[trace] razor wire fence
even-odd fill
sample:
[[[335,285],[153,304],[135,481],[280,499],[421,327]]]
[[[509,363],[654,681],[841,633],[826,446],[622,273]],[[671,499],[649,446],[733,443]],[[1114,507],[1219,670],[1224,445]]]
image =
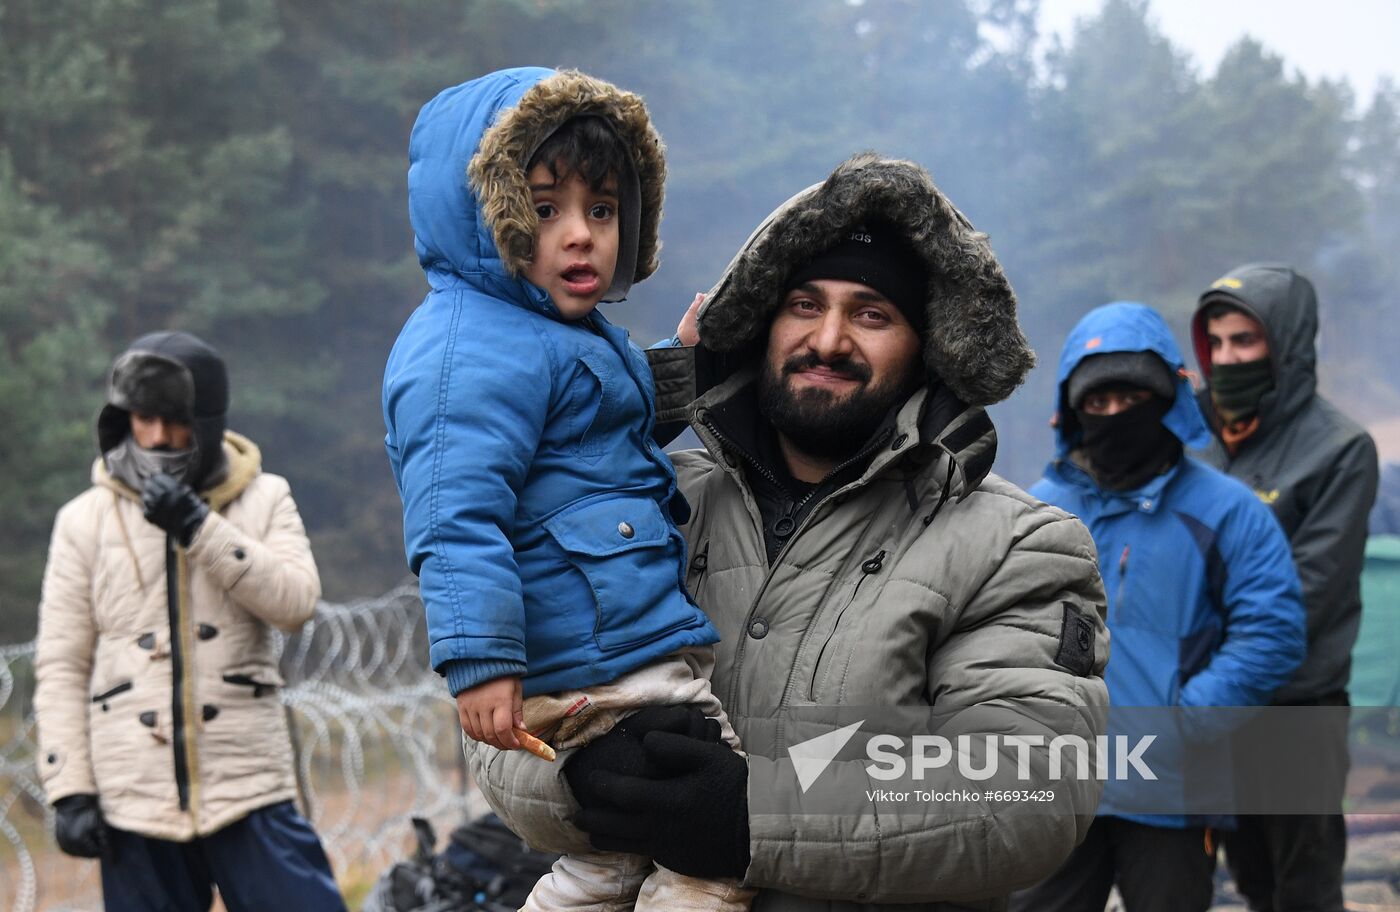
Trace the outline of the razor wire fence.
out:
[[[340,604],[323,603],[301,632],[283,638],[281,668],[286,685],[282,692],[296,747],[298,783],[302,807],[320,836],[352,908],[378,874],[403,855],[410,839],[409,816],[427,817],[441,829],[457,822],[468,811],[469,791],[455,709],[440,679],[427,667],[427,634],[416,584],[405,584],[379,597]],[[0,646],[0,908],[18,912],[95,910],[101,907],[97,863],[68,857],[58,851],[52,838],[52,817],[36,772],[37,742],[32,702],[34,642]]]

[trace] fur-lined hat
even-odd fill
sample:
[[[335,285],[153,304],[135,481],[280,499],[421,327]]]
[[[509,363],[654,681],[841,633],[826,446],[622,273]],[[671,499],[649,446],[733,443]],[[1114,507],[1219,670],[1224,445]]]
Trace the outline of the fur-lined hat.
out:
[[[219,353],[200,338],[181,331],[160,331],[139,337],[115,361],[109,373],[106,402],[97,416],[98,451],[104,454],[118,445],[130,434],[132,411],[191,425],[199,462],[191,471],[192,484],[209,478],[223,460],[222,444],[229,401],[229,385],[226,367]]]
[[[816,251],[825,250],[842,239],[856,225],[879,220],[901,230],[929,271],[923,353],[927,368],[967,405],[985,405],[1004,400],[1023,380],[1036,359],[1017,321],[1016,298],[988,242],[940,192],[922,166],[863,152],[842,163],[824,182],[801,191],[775,210],[753,233],[707,297],[697,316],[701,342],[713,351],[734,352],[762,338],[786,290],[789,276]]]

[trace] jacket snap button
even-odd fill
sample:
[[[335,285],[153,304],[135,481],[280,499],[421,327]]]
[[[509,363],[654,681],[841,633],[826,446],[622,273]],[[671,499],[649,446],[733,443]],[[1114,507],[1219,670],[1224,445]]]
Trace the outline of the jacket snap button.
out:
[[[633,527],[630,523],[624,521],[619,523],[617,528],[620,535],[627,539],[633,538],[635,531]]]
[[[779,537],[786,537],[791,534],[795,526],[793,519],[789,517],[782,517],[775,522],[773,532]]]
[[[212,625],[206,623],[202,623],[198,626],[197,635],[200,640],[208,640],[214,638],[218,633],[217,628]]]
[[[1150,499],[1144,499],[1141,504],[1141,508],[1144,510],[1151,510],[1153,503]]]
[[[906,434],[901,433],[893,440],[892,449],[895,450],[899,449],[908,439]]]
[[[769,629],[769,624],[764,618],[756,618],[750,624],[748,630],[750,636],[755,639],[761,639],[765,637]]]
[[[246,552],[241,548],[236,548],[233,552],[233,556],[238,560],[242,560],[246,558]]]

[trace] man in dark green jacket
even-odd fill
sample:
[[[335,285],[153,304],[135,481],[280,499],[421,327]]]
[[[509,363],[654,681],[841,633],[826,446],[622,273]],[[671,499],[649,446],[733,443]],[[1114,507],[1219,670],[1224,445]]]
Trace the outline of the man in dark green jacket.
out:
[[[1340,796],[1346,769],[1346,712],[1350,657],[1361,619],[1360,582],[1369,513],[1377,490],[1378,468],[1375,444],[1363,428],[1316,393],[1317,299],[1311,281],[1282,264],[1252,263],[1233,269],[1202,294],[1192,325],[1193,344],[1208,387],[1201,396],[1217,439],[1213,460],[1228,473],[1246,482],[1273,510],[1289,539],[1302,587],[1307,617],[1308,655],[1291,680],[1275,694],[1274,705],[1338,706],[1323,729],[1310,733],[1329,742],[1334,793]],[[1342,910],[1342,874],[1346,839],[1343,819],[1338,814],[1241,816],[1238,830],[1224,839],[1229,867],[1252,910]]]

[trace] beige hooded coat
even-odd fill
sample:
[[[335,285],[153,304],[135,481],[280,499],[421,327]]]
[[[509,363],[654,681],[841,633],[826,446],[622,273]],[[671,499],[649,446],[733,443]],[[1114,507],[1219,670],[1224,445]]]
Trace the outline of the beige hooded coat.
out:
[[[165,533],[144,519],[139,494],[110,476],[100,458],[93,467],[93,486],[61,509],[55,521],[39,611],[35,702],[39,744],[38,767],[50,803],[73,794],[97,794],[110,825],[146,836],[181,841],[211,833],[262,807],[297,797],[292,752],[284,709],[279,699],[278,644],[273,628],[294,632],[311,617],[320,595],[319,579],[304,528],[285,479],[261,472],[260,452],[250,440],[228,431],[223,441],[230,469],[224,482],[202,493],[212,509],[187,549],[168,544]]]

